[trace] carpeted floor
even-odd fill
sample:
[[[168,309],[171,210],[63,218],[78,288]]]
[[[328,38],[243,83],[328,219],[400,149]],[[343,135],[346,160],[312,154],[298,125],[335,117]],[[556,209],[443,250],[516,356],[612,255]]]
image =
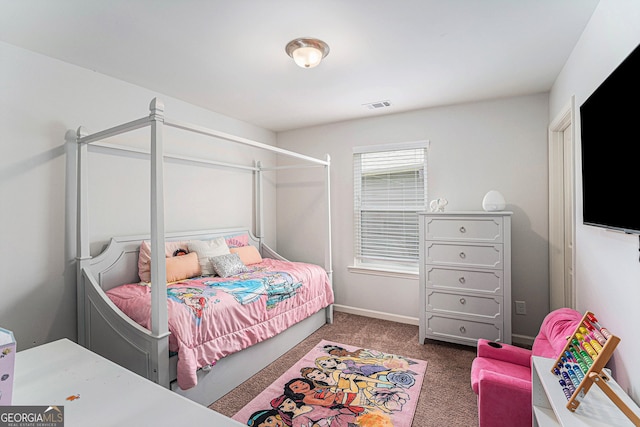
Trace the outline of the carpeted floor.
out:
[[[335,312],[333,325],[325,325],[290,351],[241,385],[211,405],[210,408],[227,416],[232,416],[314,347],[322,339],[370,349],[428,361],[428,365],[412,426],[417,427],[443,426],[473,427],[478,425],[476,397],[471,389],[470,380],[470,367],[476,352],[475,347],[471,347],[441,342],[429,341],[424,345],[418,344],[418,327],[409,325],[339,312]]]

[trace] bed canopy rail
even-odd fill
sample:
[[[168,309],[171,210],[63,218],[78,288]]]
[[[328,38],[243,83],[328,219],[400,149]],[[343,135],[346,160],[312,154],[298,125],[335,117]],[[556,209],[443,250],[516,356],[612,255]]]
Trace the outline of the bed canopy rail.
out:
[[[151,286],[151,329],[149,336],[152,347],[152,365],[156,366],[153,381],[169,388],[168,367],[169,363],[168,324],[166,277],[166,267],[164,255],[165,227],[164,196],[164,159],[173,159],[200,164],[206,164],[254,171],[255,180],[255,234],[262,247],[263,236],[262,172],[266,171],[306,167],[325,167],[326,236],[325,247],[325,269],[332,284],[330,181],[330,157],[319,159],[252,140],[165,117],[163,103],[155,97],[150,103],[148,116],[91,134],[81,127],[74,131],[67,131],[66,140],[77,143],[77,281],[92,280],[85,272],[91,259],[90,248],[88,206],[88,145],[104,147],[111,150],[126,151],[148,155],[151,163],[150,206]],[[259,161],[250,166],[165,153],[163,134],[164,125],[194,133],[245,145],[301,160],[311,164],[263,167]],[[100,141],[150,126],[150,151]],[[83,287],[78,285],[78,342],[85,346],[85,297]],[[327,321],[332,322],[332,307],[327,309]]]

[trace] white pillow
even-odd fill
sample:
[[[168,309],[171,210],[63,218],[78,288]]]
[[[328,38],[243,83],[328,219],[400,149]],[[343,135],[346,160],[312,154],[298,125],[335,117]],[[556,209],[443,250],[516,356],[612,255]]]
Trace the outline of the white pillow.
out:
[[[231,253],[224,237],[220,237],[212,240],[203,241],[199,240],[193,240],[188,242],[188,246],[189,252],[196,252],[198,255],[198,260],[202,271],[202,275],[214,275],[215,271],[210,262],[210,258]]]

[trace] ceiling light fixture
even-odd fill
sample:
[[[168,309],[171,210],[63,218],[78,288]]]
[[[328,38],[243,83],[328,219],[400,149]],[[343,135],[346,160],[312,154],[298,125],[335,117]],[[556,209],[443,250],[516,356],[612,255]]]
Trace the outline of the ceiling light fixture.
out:
[[[297,65],[303,68],[312,68],[318,65],[324,57],[328,56],[329,50],[329,46],[324,42],[320,40],[312,38],[299,38],[291,41],[287,44],[285,49],[288,55],[293,58]]]

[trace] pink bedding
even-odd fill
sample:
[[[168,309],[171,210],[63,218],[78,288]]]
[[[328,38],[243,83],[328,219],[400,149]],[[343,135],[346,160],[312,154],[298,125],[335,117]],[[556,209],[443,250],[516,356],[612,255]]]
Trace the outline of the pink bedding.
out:
[[[167,285],[170,339],[170,350],[178,353],[177,377],[178,385],[185,390],[197,385],[196,369],[213,364],[219,359],[276,335],[334,302],[334,297],[326,272],[321,267],[311,264],[280,261],[266,258],[261,262],[250,266],[251,272],[228,278],[214,277],[200,277]],[[145,282],[119,286],[107,291],[107,295],[122,311],[139,324],[150,329],[150,287]]]

